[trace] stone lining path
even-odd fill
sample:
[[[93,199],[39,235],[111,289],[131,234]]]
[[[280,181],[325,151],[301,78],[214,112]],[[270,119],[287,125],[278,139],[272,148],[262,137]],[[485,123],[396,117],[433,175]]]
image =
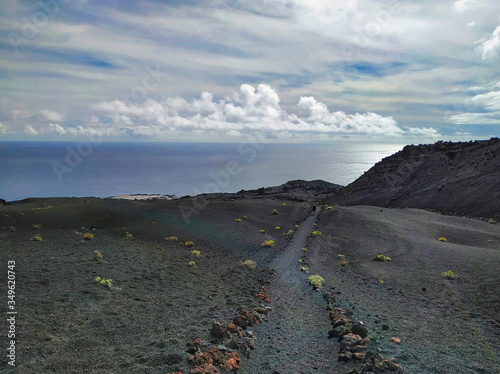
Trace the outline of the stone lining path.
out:
[[[302,252],[302,248],[306,246],[307,238],[314,229],[313,225],[319,212],[314,216],[308,216],[294,235],[293,240],[284,250],[279,252],[270,265],[276,272],[268,288],[268,293],[271,299],[272,311],[269,315],[269,321],[261,324],[256,330],[258,349],[251,354],[251,359],[242,364],[239,372],[243,374],[304,373],[331,373],[340,372],[341,364],[337,362],[338,346],[337,341],[328,339],[328,332],[331,327],[322,293],[313,291],[308,281],[308,275],[299,270],[299,262]]]

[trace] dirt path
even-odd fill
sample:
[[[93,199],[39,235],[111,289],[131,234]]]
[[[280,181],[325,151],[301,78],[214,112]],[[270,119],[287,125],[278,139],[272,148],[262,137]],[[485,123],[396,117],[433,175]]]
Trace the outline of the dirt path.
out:
[[[325,309],[326,305],[321,292],[314,292],[308,282],[306,274],[299,270],[299,260],[309,235],[313,230],[313,224],[317,216],[308,216],[296,232],[292,241],[284,250],[277,255],[270,265],[276,272],[268,289],[273,309],[269,316],[269,321],[262,324],[257,328],[258,349],[252,353],[251,359],[241,365],[240,374],[301,373],[319,373],[332,372],[341,367],[336,359],[338,348],[335,341],[329,340],[327,335],[330,325]]]

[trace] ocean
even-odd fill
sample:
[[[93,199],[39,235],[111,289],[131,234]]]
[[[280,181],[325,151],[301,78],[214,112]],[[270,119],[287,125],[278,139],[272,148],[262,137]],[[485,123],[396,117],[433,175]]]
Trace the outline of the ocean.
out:
[[[313,180],[318,179],[342,185],[349,184],[383,158],[400,150],[405,145],[340,142],[325,144],[312,144],[240,143],[236,144],[220,143],[93,143],[89,141],[72,143],[54,142],[0,142],[0,198],[11,201],[34,197],[105,197],[130,194],[165,194],[178,196],[193,195],[205,192],[236,192],[240,190],[279,185],[293,179]]]

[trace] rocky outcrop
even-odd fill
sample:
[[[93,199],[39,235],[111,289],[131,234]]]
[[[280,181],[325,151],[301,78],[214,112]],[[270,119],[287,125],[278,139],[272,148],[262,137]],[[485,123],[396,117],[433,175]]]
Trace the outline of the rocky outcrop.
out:
[[[298,201],[318,201],[338,191],[343,186],[320,180],[307,181],[303,180],[293,180],[281,185],[272,187],[264,187],[254,190],[242,190],[236,193],[218,193],[198,195],[208,199],[221,199],[226,200],[249,199],[267,199],[271,198]]]
[[[443,213],[486,218],[500,218],[500,139],[494,138],[487,141],[479,141],[455,143],[449,142],[440,142],[430,145],[409,145],[399,152],[382,160],[355,181],[323,201],[330,204],[337,203],[341,205],[370,205],[388,207],[410,207],[436,210]]]

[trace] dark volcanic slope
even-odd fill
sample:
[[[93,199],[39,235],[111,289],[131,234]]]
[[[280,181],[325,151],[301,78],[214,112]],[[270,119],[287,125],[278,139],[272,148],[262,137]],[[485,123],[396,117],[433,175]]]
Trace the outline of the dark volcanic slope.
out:
[[[431,145],[407,146],[399,152],[382,160],[355,181],[335,194],[328,200],[343,205],[370,205],[392,207],[405,207],[435,209],[442,212],[479,217],[500,219],[500,141],[497,137],[486,141],[479,141],[464,143],[438,142]]]
[[[292,180],[278,186],[268,187],[263,187],[253,190],[242,190],[236,193],[218,193],[199,195],[209,199],[221,199],[225,200],[238,199],[287,199],[300,202],[309,201],[318,201],[336,192],[343,187],[343,186],[320,180],[307,181],[303,180]]]

